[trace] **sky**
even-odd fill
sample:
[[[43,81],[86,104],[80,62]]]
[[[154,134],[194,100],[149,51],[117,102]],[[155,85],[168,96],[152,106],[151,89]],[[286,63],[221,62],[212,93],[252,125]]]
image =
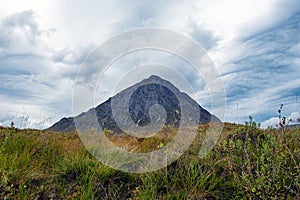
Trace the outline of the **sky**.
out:
[[[216,67],[224,84],[226,95],[226,113],[224,121],[243,123],[251,114],[256,122],[261,122],[264,127],[273,126],[276,122],[277,111],[280,105],[284,104],[283,112],[286,117],[295,119],[299,118],[300,103],[300,2],[296,0],[207,0],[123,1],[119,0],[105,1],[89,0],[85,1],[73,0],[27,0],[23,1],[13,0],[7,1],[1,0],[0,7],[0,125],[9,126],[13,120],[17,128],[46,128],[63,117],[73,116],[72,99],[76,75],[86,57],[98,46],[112,37],[123,32],[141,28],[153,27],[175,31],[194,40],[203,46],[207,54]],[[107,89],[103,88],[103,94],[99,99],[99,103],[105,101],[112,93],[104,93],[118,77],[123,76],[125,72],[116,67],[112,72],[116,76],[107,79]],[[195,98],[202,107],[209,109],[209,102],[202,96],[203,92],[199,88]],[[193,78],[187,73],[184,77],[193,84]],[[164,60],[163,53],[160,53],[159,59]],[[123,64],[120,58],[119,65]]]

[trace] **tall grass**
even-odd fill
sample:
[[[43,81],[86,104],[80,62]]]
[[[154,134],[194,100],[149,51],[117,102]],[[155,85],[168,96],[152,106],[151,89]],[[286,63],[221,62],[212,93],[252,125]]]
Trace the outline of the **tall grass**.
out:
[[[141,174],[132,174],[119,171],[104,165],[91,156],[84,147],[76,134],[67,134],[33,130],[20,130],[13,128],[0,128],[0,199],[300,199],[300,133],[299,129],[287,129],[283,132],[274,129],[262,130],[252,121],[243,126],[234,125],[226,123],[218,143],[210,154],[203,159],[199,159],[198,152],[208,125],[200,125],[198,136],[185,154],[168,166],[157,171]],[[171,141],[176,131],[169,127],[155,137],[147,139],[139,139],[131,137],[109,135],[110,140],[119,146],[133,151],[148,152],[159,147],[160,142],[166,144]]]

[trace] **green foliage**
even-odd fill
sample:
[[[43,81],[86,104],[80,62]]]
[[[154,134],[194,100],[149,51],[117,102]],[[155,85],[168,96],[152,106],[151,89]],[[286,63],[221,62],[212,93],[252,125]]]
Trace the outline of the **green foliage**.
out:
[[[300,129],[286,129],[284,133],[273,129],[261,130],[259,125],[250,117],[244,126],[225,124],[221,137],[212,152],[205,158],[199,160],[198,153],[207,125],[199,127],[199,134],[187,152],[174,162],[164,169],[143,174],[132,174],[118,171],[102,164],[92,157],[82,145],[76,134],[66,134],[32,130],[19,130],[15,128],[0,128],[0,199],[300,199],[300,188],[300,147]],[[137,140],[133,138],[117,137],[107,131],[105,132],[113,141],[122,146],[122,144],[141,145],[138,149],[142,152],[148,152],[159,147],[161,141],[165,146],[174,136],[175,132],[170,127],[164,129],[162,133],[156,137],[142,140]]]
[[[103,133],[107,136],[112,136],[113,135],[113,131],[109,130],[108,130],[105,128],[104,127]]]
[[[280,134],[282,133],[276,131],[270,132],[260,130],[250,117],[250,121],[245,123],[247,125],[239,128],[237,133],[229,136],[226,140],[220,140],[219,144],[222,154],[226,160],[226,164],[229,168],[230,174],[232,174],[232,180],[235,184],[235,190],[239,191],[243,198],[250,199],[282,199],[299,197],[299,177],[300,173],[299,164],[299,130],[291,130],[285,135]],[[288,141],[288,143],[284,143],[283,141]]]

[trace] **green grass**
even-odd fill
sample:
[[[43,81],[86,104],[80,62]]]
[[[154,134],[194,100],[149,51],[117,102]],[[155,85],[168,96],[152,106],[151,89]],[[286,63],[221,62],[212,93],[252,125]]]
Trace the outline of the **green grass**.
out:
[[[185,154],[169,166],[157,171],[141,174],[132,174],[119,171],[106,166],[99,162],[88,153],[75,133],[71,134],[55,133],[45,131],[29,130],[20,130],[13,128],[0,128],[0,199],[147,199],[300,199],[300,129],[293,129],[281,131],[271,129],[267,130],[260,130],[255,123],[250,122],[243,126],[239,126],[226,123],[218,143],[210,154],[202,160],[197,156],[207,125],[200,126],[198,136]],[[161,141],[165,144],[172,139],[175,133],[171,128],[167,128],[153,138],[143,140],[124,136],[117,137],[110,134],[109,138],[118,145],[133,151],[148,152],[156,148]]]

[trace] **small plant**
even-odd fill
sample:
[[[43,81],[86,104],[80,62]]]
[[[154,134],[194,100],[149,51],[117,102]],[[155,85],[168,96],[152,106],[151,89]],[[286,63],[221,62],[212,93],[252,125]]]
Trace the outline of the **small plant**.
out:
[[[282,115],[283,105],[282,103],[278,111],[278,115],[279,123],[275,125],[278,127],[284,130],[289,124],[289,122],[293,121],[291,120],[293,119],[289,119],[288,121],[287,117],[283,116]]]
[[[112,136],[113,135],[113,131],[109,130],[105,128],[104,127],[103,133],[107,136]]]
[[[157,147],[158,149],[162,149],[164,146],[163,142],[160,141]]]
[[[13,128],[14,128],[14,122],[12,120],[10,127]]]

